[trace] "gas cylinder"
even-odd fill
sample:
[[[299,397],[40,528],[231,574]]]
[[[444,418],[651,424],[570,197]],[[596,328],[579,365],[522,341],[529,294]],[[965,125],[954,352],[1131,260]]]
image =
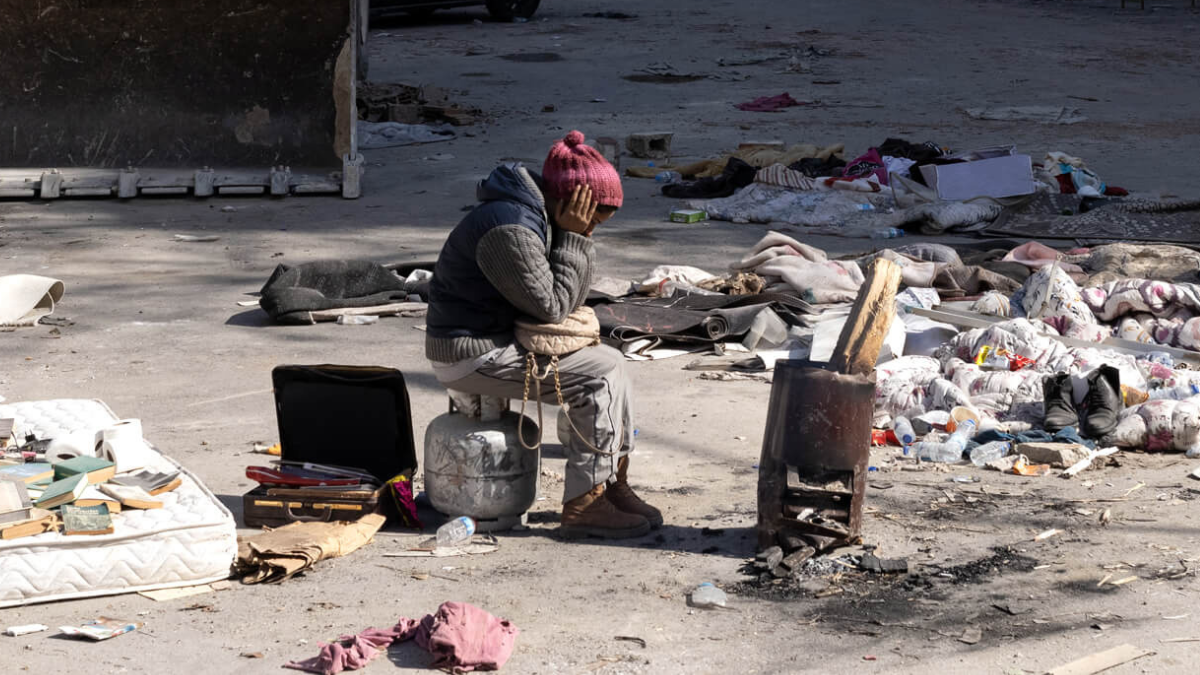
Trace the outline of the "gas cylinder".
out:
[[[524,448],[517,433],[522,415],[505,410],[487,420],[454,411],[436,417],[426,428],[424,451],[424,486],[431,503],[436,510],[451,517],[468,516],[474,519],[480,532],[503,530],[525,523],[525,512],[536,502],[540,462],[540,451]],[[539,434],[537,424],[526,416],[523,427],[526,443],[534,446]]]

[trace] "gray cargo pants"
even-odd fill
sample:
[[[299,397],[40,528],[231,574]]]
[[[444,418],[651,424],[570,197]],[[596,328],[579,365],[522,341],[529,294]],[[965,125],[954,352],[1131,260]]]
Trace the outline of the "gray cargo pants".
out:
[[[560,382],[570,419],[591,445],[613,455],[597,454],[572,430],[568,448],[563,503],[583,494],[615,476],[617,459],[633,450],[633,428],[631,386],[624,369],[624,357],[618,350],[605,346],[594,346],[559,358]],[[518,411],[523,397],[527,351],[514,343],[470,374],[458,380],[441,382],[447,388],[474,394],[502,397],[512,400],[512,409]],[[541,384],[541,397],[544,404],[557,405],[552,375]],[[531,381],[527,415],[535,421],[537,415],[533,407],[536,389]],[[543,371],[549,361],[548,357],[538,357]]]

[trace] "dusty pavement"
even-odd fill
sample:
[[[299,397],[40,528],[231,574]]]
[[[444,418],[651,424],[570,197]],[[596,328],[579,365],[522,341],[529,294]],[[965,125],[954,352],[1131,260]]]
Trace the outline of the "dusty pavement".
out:
[[[205,480],[237,514],[253,440],[275,440],[269,373],[276,363],[392,364],[407,373],[417,440],[446,401],[422,357],[420,320],[386,319],[374,326],[270,327],[257,309],[236,306],[259,288],[276,263],[355,256],[393,262],[431,258],[471,197],[473,183],[497,162],[516,158],[538,165],[549,143],[574,127],[592,137],[671,128],[678,153],[698,159],[752,138],[845,144],[853,152],[892,135],[962,147],[1012,141],[1031,154],[1060,149],[1082,157],[1108,182],[1137,190],[1195,195],[1193,161],[1200,147],[1195,32],[1200,19],[1183,0],[1157,1],[1146,11],[1118,10],[1119,0],[973,2],[545,1],[536,22],[475,25],[480,12],[450,11],[424,23],[376,25],[371,42],[372,80],[436,83],[493,117],[451,143],[372,151],[363,199],[61,201],[0,204],[0,273],[31,272],[63,278],[68,291],[59,312],[75,324],[0,334],[0,394],[12,400],[82,397],[103,398],[119,415],[142,417],[149,437]],[[141,617],[146,629],[105,643],[84,644],[47,637],[0,638],[2,671],[72,673],[277,672],[282,662],[315,654],[317,641],[433,611],[445,599],[469,601],[516,622],[522,632],[506,673],[1035,672],[1127,641],[1158,653],[1108,672],[1193,673],[1200,669],[1200,643],[1162,641],[1199,636],[1195,568],[1200,552],[1193,515],[1200,484],[1185,477],[1193,463],[1178,455],[1121,454],[1116,463],[1074,479],[1023,478],[960,468],[947,472],[902,472],[890,452],[876,451],[871,462],[882,467],[868,491],[864,538],[888,556],[909,558],[917,573],[899,579],[828,573],[787,589],[743,587],[723,613],[689,609],[685,594],[701,580],[732,587],[752,549],[755,473],[769,390],[765,383],[700,381],[668,362],[630,365],[639,401],[639,450],[632,471],[634,484],[667,514],[660,534],[626,543],[563,543],[553,538],[562,454],[548,447],[543,492],[528,533],[501,536],[501,551],[489,556],[428,562],[382,556],[397,549],[399,532],[381,534],[373,545],[278,586],[248,587],[166,603],[126,596],[0,610],[0,624],[65,624],[99,614]],[[716,223],[678,227],[661,222],[670,204],[649,181],[626,181],[627,206],[596,238],[605,275],[634,276],[668,260],[720,270],[762,235],[763,226]],[[1090,121],[1069,127],[968,121],[959,108],[987,104],[1048,104],[1079,106]],[[811,59],[811,74],[781,73],[781,61],[721,68],[716,60],[810,48],[829,52]],[[819,104],[770,115],[738,112],[731,103],[784,91]],[[680,71],[721,76],[678,84],[642,84],[622,78],[664,60]],[[869,241],[823,237],[805,240],[837,254],[865,250]],[[388,655],[401,672],[423,671],[425,658],[409,645]],[[555,62],[513,62],[498,57],[519,52],[557,53]],[[175,233],[220,235],[215,243],[173,243]],[[630,21],[583,18],[596,10],[638,14]],[[959,474],[980,476],[979,484],[949,483]],[[1109,574],[1135,582],[1097,586]],[[1062,532],[1037,543],[1034,535],[1053,527]],[[393,672],[382,658],[365,672]],[[644,648],[614,636],[641,637]]]

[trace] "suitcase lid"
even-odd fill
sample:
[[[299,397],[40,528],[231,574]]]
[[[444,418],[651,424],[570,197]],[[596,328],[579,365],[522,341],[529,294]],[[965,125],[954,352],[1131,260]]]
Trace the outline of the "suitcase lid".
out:
[[[385,481],[401,473],[411,476],[418,466],[415,452],[409,398],[402,373],[396,369],[373,366],[323,365],[281,365],[273,369],[272,375],[282,460],[297,462],[310,462],[360,468]]]

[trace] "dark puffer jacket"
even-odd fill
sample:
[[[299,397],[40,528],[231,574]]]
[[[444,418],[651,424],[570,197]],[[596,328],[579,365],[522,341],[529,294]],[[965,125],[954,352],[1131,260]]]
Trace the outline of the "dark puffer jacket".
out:
[[[432,362],[451,363],[475,357],[513,342],[513,321],[522,314],[547,323],[559,322],[584,302],[592,277],[593,247],[590,238],[553,227],[548,220],[539,177],[518,164],[498,166],[476,189],[480,202],[451,232],[438,258],[430,288],[430,306],[427,320],[426,355]]]

